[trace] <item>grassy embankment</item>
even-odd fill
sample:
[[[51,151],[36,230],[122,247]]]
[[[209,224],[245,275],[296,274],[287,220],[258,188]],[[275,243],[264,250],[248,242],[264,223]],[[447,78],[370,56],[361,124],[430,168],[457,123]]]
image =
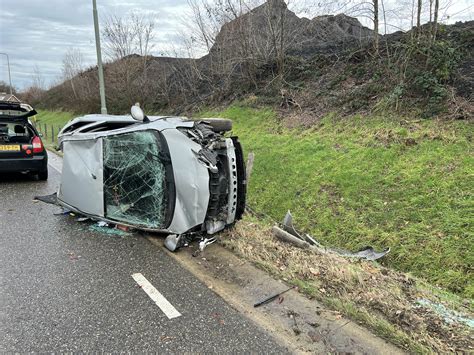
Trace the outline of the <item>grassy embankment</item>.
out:
[[[387,266],[410,273],[469,298],[474,297],[474,283],[472,269],[474,262],[473,242],[474,202],[472,188],[474,184],[473,125],[465,121],[443,122],[429,120],[415,121],[398,117],[354,117],[342,119],[327,116],[315,127],[305,130],[287,130],[270,109],[253,109],[237,106],[233,106],[221,112],[208,112],[200,114],[227,117],[234,120],[234,133],[239,136],[246,152],[255,152],[255,162],[248,193],[248,203],[255,210],[280,221],[288,209],[292,211],[297,227],[310,233],[323,244],[356,250],[369,244],[379,248],[390,247],[392,252],[381,262]],[[40,111],[37,122],[60,126],[74,116],[68,113]]]
[[[222,112],[209,112],[204,114],[220,115],[234,120],[234,133],[239,136],[246,151],[255,152],[255,162],[248,193],[248,204],[256,210],[281,221],[288,209],[292,211],[296,225],[325,244],[355,250],[370,244],[379,248],[390,247],[392,252],[381,262],[386,265],[402,271],[410,272],[419,277],[468,297],[474,297],[474,283],[472,269],[474,262],[474,201],[473,196],[474,174],[473,125],[467,122],[410,121],[397,117],[353,117],[339,120],[334,117],[326,117],[314,128],[300,131],[285,129],[272,110],[256,110],[234,106]]]
[[[38,110],[38,113],[33,120],[37,128],[43,135],[43,140],[44,144],[48,147],[54,147],[57,142],[57,135],[60,130],[64,125],[64,124],[77,115],[71,113],[62,111],[50,111]],[[51,135],[54,131],[54,136]]]

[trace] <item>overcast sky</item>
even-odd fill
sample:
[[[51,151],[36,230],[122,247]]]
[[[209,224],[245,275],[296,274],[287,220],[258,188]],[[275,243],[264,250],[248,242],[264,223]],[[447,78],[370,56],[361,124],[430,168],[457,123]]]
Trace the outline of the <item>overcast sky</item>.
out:
[[[60,75],[63,56],[69,47],[79,48],[87,65],[92,65],[96,62],[92,10],[92,0],[0,0],[0,52],[8,52],[10,59],[13,85],[20,90],[31,84],[34,71],[38,68],[47,85],[57,81]],[[154,48],[154,55],[159,55],[167,52],[178,45],[178,34],[182,29],[182,16],[188,9],[186,0],[97,0],[99,15],[102,19],[109,14],[124,15],[133,11],[141,12],[145,11],[153,15],[157,21]],[[441,15],[445,18],[450,15],[449,22],[473,19],[474,7],[474,0],[444,0],[451,3],[448,12]],[[5,55],[0,55],[0,81],[8,81],[8,75]],[[400,1],[386,0],[386,4],[390,2],[400,3]],[[318,3],[312,1],[306,3]]]
[[[38,67],[47,84],[56,81],[60,74],[63,56],[69,47],[79,48],[83,55],[85,63],[91,65],[96,61],[92,9],[92,0],[0,0],[0,51],[9,53],[13,85],[20,89],[30,84],[35,67]],[[180,14],[187,8],[185,0],[97,0],[99,17],[103,18],[108,14],[124,15],[132,11],[146,11],[155,15],[157,20],[155,44],[155,55],[159,55],[161,51],[170,49],[170,43],[176,42],[176,37],[181,25]],[[8,77],[5,55],[0,55],[0,80],[7,81]]]

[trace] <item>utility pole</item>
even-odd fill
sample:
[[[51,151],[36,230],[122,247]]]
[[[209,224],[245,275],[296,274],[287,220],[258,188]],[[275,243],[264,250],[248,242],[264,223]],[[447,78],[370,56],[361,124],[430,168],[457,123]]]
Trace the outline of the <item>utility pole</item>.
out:
[[[105,90],[104,77],[102,61],[101,52],[100,39],[100,35],[98,17],[97,9],[96,0],[93,0],[93,13],[95,33],[96,48],[97,56],[98,67],[99,83],[100,94],[101,104],[101,114],[107,114],[106,102],[105,97]]]
[[[10,66],[9,57],[7,53],[0,53],[1,55],[5,55],[7,59],[8,73],[9,79],[10,91],[10,95],[13,95],[12,83],[11,79],[11,75]]]

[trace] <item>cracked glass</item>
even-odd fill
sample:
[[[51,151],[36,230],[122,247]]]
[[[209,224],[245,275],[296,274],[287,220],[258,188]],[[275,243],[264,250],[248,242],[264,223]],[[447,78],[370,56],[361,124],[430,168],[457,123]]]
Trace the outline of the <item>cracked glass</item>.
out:
[[[168,197],[166,178],[166,167],[163,163],[160,140],[153,131],[139,131],[117,135],[104,137],[104,192],[106,212],[106,217],[110,219],[136,225],[159,229],[165,227],[167,217]]]

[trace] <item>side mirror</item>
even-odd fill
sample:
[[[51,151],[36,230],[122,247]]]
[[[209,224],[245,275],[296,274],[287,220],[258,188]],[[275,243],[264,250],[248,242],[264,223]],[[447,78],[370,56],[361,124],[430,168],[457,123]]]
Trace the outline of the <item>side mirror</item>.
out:
[[[142,122],[144,121],[146,116],[145,115],[143,111],[139,106],[140,105],[136,104],[135,105],[131,107],[131,114],[132,118],[138,121]]]

